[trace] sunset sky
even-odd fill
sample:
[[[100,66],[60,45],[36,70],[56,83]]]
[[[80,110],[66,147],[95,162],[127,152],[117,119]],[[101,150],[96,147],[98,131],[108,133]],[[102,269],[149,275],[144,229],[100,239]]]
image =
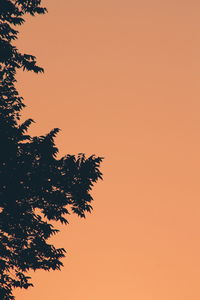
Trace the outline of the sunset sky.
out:
[[[62,227],[62,231],[54,241],[57,246],[67,248],[67,254],[62,271],[49,272],[39,271],[32,274],[35,287],[28,290],[16,291],[16,300],[190,300],[200,300],[200,294],[200,114],[200,0],[62,0],[50,1],[42,1],[48,8],[48,15],[27,18],[27,23],[20,28],[18,46],[22,52],[33,54],[37,56],[39,64],[45,68],[45,75],[40,75],[18,72],[18,88],[28,107],[23,111],[23,119],[32,117],[36,122],[29,133],[36,135],[44,134],[56,127],[63,129],[56,140],[60,151],[59,155],[83,153],[100,155],[105,157],[102,167],[105,179],[96,185],[93,191],[94,201],[94,212],[84,220],[70,216],[68,227]]]

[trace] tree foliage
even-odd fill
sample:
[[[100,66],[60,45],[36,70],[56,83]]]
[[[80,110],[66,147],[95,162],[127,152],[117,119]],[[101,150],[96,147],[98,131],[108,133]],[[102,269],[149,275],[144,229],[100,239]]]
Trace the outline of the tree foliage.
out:
[[[67,155],[60,159],[56,158],[58,150],[53,140],[60,129],[55,128],[45,135],[32,137],[27,132],[33,120],[29,119],[22,123],[20,121],[20,115],[24,105],[23,98],[19,96],[15,86],[16,81],[15,76],[18,69],[32,71],[36,73],[43,72],[42,68],[37,65],[35,56],[28,54],[23,54],[13,45],[13,41],[17,39],[18,32],[15,26],[24,24],[24,16],[28,14],[33,15],[46,13],[46,8],[41,7],[41,0],[0,0],[0,143],[0,265],[0,300],[14,300],[13,289],[17,287],[25,289],[32,285],[27,271],[40,269],[49,270],[61,269],[62,264],[61,260],[65,255],[65,250],[61,248],[55,248],[48,239],[59,231],[53,226],[51,221],[59,221],[64,224],[68,222],[66,217],[71,211],[81,217],[85,217],[85,213],[92,210],[91,201],[93,200],[90,192],[95,182],[102,177],[99,169],[102,158],[94,156],[86,157],[83,153],[77,156]]]

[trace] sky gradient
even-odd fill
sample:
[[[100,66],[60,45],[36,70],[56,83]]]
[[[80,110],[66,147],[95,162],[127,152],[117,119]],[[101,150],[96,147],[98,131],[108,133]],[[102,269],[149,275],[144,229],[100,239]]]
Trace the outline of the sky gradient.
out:
[[[22,51],[36,55],[39,64],[45,68],[45,75],[40,75],[18,72],[18,87],[28,107],[24,110],[23,119],[32,117],[36,122],[29,132],[36,135],[45,134],[56,126],[62,129],[56,141],[61,155],[83,153],[104,156],[105,160],[102,167],[104,181],[97,184],[93,192],[94,199],[94,212],[84,220],[70,216],[70,225],[64,227],[55,240],[57,246],[65,247],[68,252],[62,271],[49,272],[37,271],[33,276],[34,288],[24,291],[16,291],[16,300],[53,300],[57,299],[72,300],[200,300],[199,282],[200,278],[200,189],[199,185],[200,171],[200,41],[200,2],[196,0],[142,0],[138,1],[132,0],[65,0],[49,1],[43,1],[50,12],[46,15],[27,19],[27,23],[21,27],[18,45]]]

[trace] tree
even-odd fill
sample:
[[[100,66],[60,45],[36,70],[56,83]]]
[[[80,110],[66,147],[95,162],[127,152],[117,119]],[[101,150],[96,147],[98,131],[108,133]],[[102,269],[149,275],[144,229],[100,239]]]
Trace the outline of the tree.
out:
[[[24,24],[24,14],[44,14],[47,10],[41,6],[41,0],[0,0],[0,140],[1,144],[0,151],[0,300],[14,300],[13,289],[17,287],[25,289],[32,285],[27,271],[40,269],[49,270],[61,269],[62,264],[61,260],[65,255],[65,248],[56,249],[49,241],[50,237],[60,231],[53,227],[51,220],[58,221],[64,224],[68,223],[66,216],[71,212],[85,218],[85,213],[92,210],[91,201],[93,200],[90,192],[95,182],[103,177],[99,169],[102,158],[94,155],[87,157],[82,153],[77,156],[67,155],[60,159],[56,158],[58,150],[53,140],[60,129],[55,128],[45,135],[32,137],[27,132],[33,120],[29,119],[20,124],[21,111],[25,106],[15,87],[15,78],[16,72],[19,68],[37,73],[44,72],[42,68],[37,66],[36,59],[33,55],[23,54],[12,44],[18,33],[15,26]]]

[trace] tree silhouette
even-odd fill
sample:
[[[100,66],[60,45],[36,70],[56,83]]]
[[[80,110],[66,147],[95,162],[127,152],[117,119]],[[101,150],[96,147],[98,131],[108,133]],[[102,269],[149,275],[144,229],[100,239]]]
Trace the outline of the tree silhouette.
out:
[[[16,72],[19,68],[37,73],[44,72],[42,68],[37,66],[36,59],[33,55],[23,54],[12,44],[18,33],[15,26],[24,24],[24,14],[36,15],[43,14],[48,10],[40,6],[41,0],[0,0],[0,299],[5,300],[14,299],[13,289],[17,287],[25,289],[32,285],[27,271],[40,269],[49,270],[60,269],[65,252],[63,248],[58,249],[48,242],[48,239],[59,231],[52,224],[52,220],[67,224],[66,216],[71,212],[85,218],[85,212],[92,212],[91,204],[92,198],[90,192],[93,185],[102,175],[99,169],[102,158],[93,155],[87,158],[83,154],[75,155],[67,155],[59,160],[56,155],[58,151],[53,140],[60,129],[55,128],[44,136],[31,137],[27,132],[33,120],[29,119],[20,124],[21,109],[25,106],[15,87],[15,78]]]

